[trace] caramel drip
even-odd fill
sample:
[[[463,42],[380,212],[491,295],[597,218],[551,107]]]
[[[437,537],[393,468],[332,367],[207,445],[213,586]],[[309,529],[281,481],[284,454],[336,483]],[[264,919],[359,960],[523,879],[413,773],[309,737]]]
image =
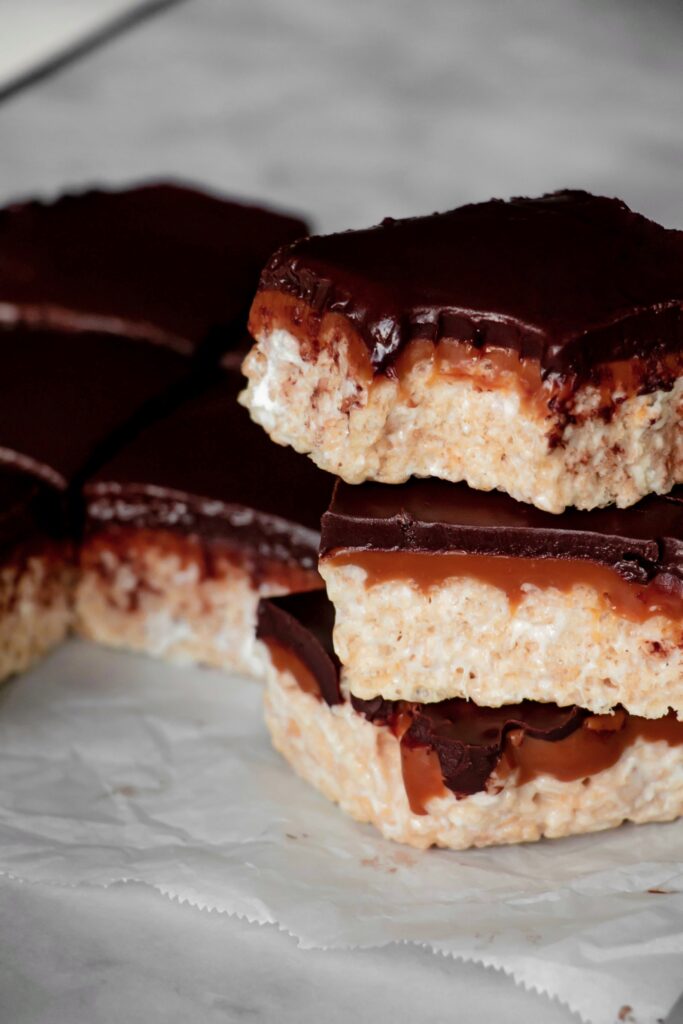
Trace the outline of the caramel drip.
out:
[[[538,359],[521,359],[515,351],[492,347],[477,347],[473,344],[453,339],[443,339],[436,345],[428,339],[416,339],[406,346],[393,365],[392,372],[398,379],[402,398],[407,401],[411,395],[405,383],[409,375],[419,364],[428,367],[429,381],[432,385],[441,379],[472,381],[477,387],[487,390],[515,389],[524,404],[538,404],[540,412],[547,413],[547,403],[553,392],[554,385],[543,383]]]
[[[590,777],[615,765],[626,749],[640,738],[649,742],[664,741],[670,746],[683,745],[683,722],[678,720],[673,711],[660,719],[647,719],[628,715],[623,711],[617,711],[614,715],[591,716],[584,720],[581,726],[562,740],[550,741],[531,737],[519,728],[508,733],[496,774],[501,778],[516,770],[516,785],[521,786],[542,774],[549,774],[560,781],[567,782]]]
[[[490,345],[477,345],[469,341],[453,338],[443,338],[436,343],[428,338],[415,338],[406,344],[386,370],[376,373],[366,343],[343,314],[327,311],[320,314],[304,301],[286,292],[265,289],[257,294],[250,316],[249,330],[255,337],[282,326],[299,339],[303,359],[314,360],[321,349],[338,345],[342,339],[346,342],[351,373],[367,387],[386,376],[398,380],[403,400],[410,400],[409,388],[404,385],[409,374],[420,364],[425,364],[431,383],[443,378],[454,380],[471,380],[474,385],[484,390],[515,389],[523,404],[535,406],[538,413],[547,417],[550,402],[562,404],[570,400],[572,392],[582,383],[572,374],[550,374],[544,380],[538,358],[521,358],[516,350]],[[683,371],[683,353],[673,352],[649,360],[636,358],[610,361],[593,367],[585,380],[600,391],[599,411],[603,415],[611,415],[615,405],[615,393],[621,398],[670,386]]]
[[[350,370],[354,378],[369,386],[373,383],[374,373],[368,348],[358,333],[351,328],[345,317],[335,312],[326,312],[320,315],[305,302],[290,294],[274,291],[257,292],[249,317],[249,330],[253,337],[258,337],[263,333],[269,333],[275,328],[287,329],[299,342],[302,359],[313,362],[322,348],[337,347],[343,339],[346,343]]]
[[[338,550],[326,560],[334,566],[356,565],[366,573],[366,588],[398,580],[405,581],[423,592],[442,585],[446,580],[462,578],[474,579],[502,590],[514,610],[523,599],[525,584],[540,588],[553,588],[565,593],[575,586],[582,585],[593,588],[618,615],[639,623],[659,613],[675,620],[683,618],[683,599],[651,583],[644,585],[627,581],[615,569],[583,559],[522,558],[496,555],[394,551],[350,551]]]
[[[400,745],[402,776],[406,794],[411,811],[420,816],[428,814],[427,804],[431,799],[447,795],[448,791],[444,784],[439,758],[435,750],[427,746],[410,746],[402,741]]]
[[[277,672],[281,673],[288,672],[292,675],[302,691],[308,694],[315,696],[318,700],[322,700],[319,684],[314,674],[292,650],[273,639],[269,638],[264,640],[269,652],[272,663]]]

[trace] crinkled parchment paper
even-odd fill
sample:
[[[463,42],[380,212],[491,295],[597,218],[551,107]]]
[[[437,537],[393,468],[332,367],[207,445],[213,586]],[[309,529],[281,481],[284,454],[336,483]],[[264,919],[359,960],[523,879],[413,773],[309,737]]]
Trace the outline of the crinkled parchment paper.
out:
[[[562,999],[589,1022],[612,1024],[626,1005],[640,1024],[663,1018],[683,987],[683,823],[625,828],[597,835],[525,846],[465,852],[415,851],[384,841],[371,827],[354,824],[292,774],[270,747],[261,716],[260,684],[202,669],[170,667],[148,659],[113,653],[73,641],[32,672],[0,690],[0,871],[27,880],[72,885],[137,880],[193,904],[276,924],[294,935],[303,947],[374,946],[402,940],[426,944],[441,952],[505,969],[519,982]]]

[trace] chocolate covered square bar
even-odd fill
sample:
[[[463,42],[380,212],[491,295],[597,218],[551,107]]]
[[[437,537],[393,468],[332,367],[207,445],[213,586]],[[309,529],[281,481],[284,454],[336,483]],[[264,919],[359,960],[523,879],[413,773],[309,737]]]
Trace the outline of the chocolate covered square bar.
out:
[[[620,708],[608,715],[595,715],[583,708],[526,700],[491,709],[459,698],[426,704],[412,701],[359,700],[348,691],[354,673],[341,666],[332,642],[334,610],[323,591],[261,601],[256,631],[268,653],[265,719],[274,745],[300,775],[357,820],[375,824],[386,837],[422,848],[435,845],[457,849],[558,837],[614,827],[625,821],[669,821],[683,813],[683,725],[672,712],[653,719],[634,716]]]
[[[320,519],[330,497],[334,480],[300,455],[272,444],[236,401],[242,379],[234,371],[221,374],[138,435],[91,478],[85,486],[86,520],[76,612],[81,632],[99,642],[142,651],[178,661],[194,661],[261,675],[262,666],[254,651],[254,623],[258,598],[323,586],[316,569]]]
[[[348,674],[350,690],[359,697],[434,702],[458,696],[492,708],[526,699],[577,705],[596,713],[607,713],[619,704],[633,714],[657,718],[672,708],[683,715],[683,504],[672,496],[650,496],[629,509],[569,510],[556,516],[497,493],[486,493],[438,480],[413,480],[399,486],[366,483],[356,487],[339,482],[322,524],[320,571],[336,609],[335,648]]]
[[[74,545],[69,535],[63,498],[59,493],[28,475],[0,466],[0,681],[27,669],[42,656],[64,639],[72,623],[72,602],[75,579]]]
[[[249,321],[256,344],[243,365],[249,383],[242,400],[273,439],[310,454],[317,464],[353,484],[368,480],[396,484],[414,476],[463,481],[480,490],[502,489],[515,498],[556,514],[568,506],[589,509],[613,503],[625,508],[649,493],[665,493],[683,479],[681,409],[683,354],[683,233],[666,229],[633,212],[621,201],[569,190],[540,198],[480,203],[441,214],[404,220],[387,220],[374,228],[300,240],[278,252],[264,269]]]
[[[0,210],[0,325],[53,329],[61,332],[94,331],[145,339],[191,356],[212,358],[241,340],[248,310],[262,265],[276,248],[306,233],[304,222],[271,210],[232,201],[167,181],[117,190],[97,190],[65,195],[52,202],[21,202]]]

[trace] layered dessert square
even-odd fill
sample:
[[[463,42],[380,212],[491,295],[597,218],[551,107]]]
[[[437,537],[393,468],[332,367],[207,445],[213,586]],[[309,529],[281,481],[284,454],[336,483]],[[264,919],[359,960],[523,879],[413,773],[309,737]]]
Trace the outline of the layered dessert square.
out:
[[[61,197],[53,202],[21,202],[0,211],[0,323],[9,326],[25,325],[62,331],[95,331],[140,338],[168,346],[187,355],[214,356],[240,340],[261,267],[275,249],[307,232],[303,221],[270,210],[235,202],[172,183],[152,183],[118,191],[95,190]]]
[[[2,467],[0,471],[0,681],[27,669],[66,636],[72,621],[72,599],[75,580],[75,563],[73,545],[68,535],[64,506],[57,493],[28,476]]]
[[[683,505],[674,497],[650,496],[629,509],[569,510],[557,516],[517,502],[503,494],[476,492],[464,485],[434,480],[413,480],[399,486],[366,483],[356,487],[339,482],[322,524],[320,569],[336,611],[335,648],[345,668],[350,689],[359,698],[436,702],[459,696],[483,706],[496,707],[525,700],[574,704],[600,715],[620,706],[635,715],[657,718],[672,708],[683,714]]]
[[[582,707],[524,701],[491,709],[457,698],[427,705],[409,701],[360,700],[350,695],[348,670],[341,668],[332,643],[334,609],[322,591],[260,602],[257,632],[269,655],[266,697],[266,720],[274,745],[300,775],[357,820],[375,824],[386,837],[423,848],[434,844],[455,849],[564,836],[614,827],[626,820],[638,822],[671,820],[683,812],[683,725],[672,712],[653,720],[631,715],[622,708],[609,715],[594,715]]]
[[[74,490],[85,475],[140,426],[175,401],[190,386],[191,362],[169,348],[111,334],[90,332],[67,333],[19,328],[0,333],[0,464],[23,470],[60,491]]]
[[[480,490],[500,489],[543,510],[558,513],[568,506],[589,509],[613,503],[627,508],[649,493],[665,493],[683,479],[681,414],[683,323],[683,233],[666,229],[633,212],[618,200],[567,190],[537,199],[486,202],[427,217],[386,221],[374,228],[300,240],[276,253],[264,270],[250,316],[250,331],[257,342],[243,365],[249,383],[242,401],[275,441],[309,454],[318,465],[354,484],[369,480],[395,484],[414,476],[465,482]]]
[[[80,631],[93,640],[182,661],[193,661],[260,675],[262,667],[253,647],[256,604],[261,596],[307,590],[323,585],[316,568],[320,518],[329,501],[334,480],[297,453],[273,445],[236,401],[242,378],[227,371],[143,431],[85,484],[86,532],[81,549],[77,612]]]

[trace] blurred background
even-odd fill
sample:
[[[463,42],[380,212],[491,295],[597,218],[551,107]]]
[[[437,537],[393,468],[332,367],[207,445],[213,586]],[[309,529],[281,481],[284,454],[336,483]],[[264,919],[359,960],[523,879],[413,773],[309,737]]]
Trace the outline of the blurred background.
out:
[[[630,205],[670,225],[683,227],[683,3],[679,0],[353,0],[173,0],[145,4],[124,0],[0,0],[0,152],[0,199],[102,182],[124,182],[162,175],[187,178],[231,194],[261,198],[309,214],[320,230],[359,226],[381,219],[451,207],[465,201],[579,186],[624,197]]]

